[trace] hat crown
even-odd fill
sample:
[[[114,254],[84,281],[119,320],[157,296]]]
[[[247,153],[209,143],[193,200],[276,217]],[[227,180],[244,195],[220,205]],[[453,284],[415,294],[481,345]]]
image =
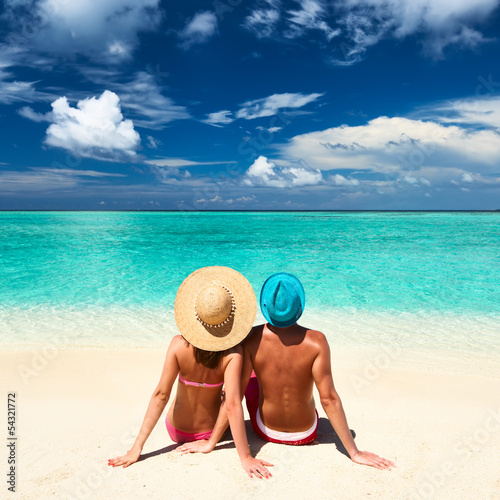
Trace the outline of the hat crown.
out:
[[[300,300],[294,288],[290,283],[281,280],[277,282],[275,289],[272,292],[272,300],[266,303],[269,311],[273,313],[272,316],[280,317],[286,319],[293,317],[295,313],[300,306]]]
[[[199,292],[195,300],[195,307],[197,315],[201,321],[209,325],[218,325],[224,322],[230,315],[232,311],[233,300],[229,291],[221,285],[217,284],[209,284]]]
[[[275,326],[284,327],[293,325],[301,317],[305,303],[305,297],[302,285],[296,277],[287,273],[277,273],[266,280],[261,291],[261,298],[260,302],[262,312],[267,321]]]

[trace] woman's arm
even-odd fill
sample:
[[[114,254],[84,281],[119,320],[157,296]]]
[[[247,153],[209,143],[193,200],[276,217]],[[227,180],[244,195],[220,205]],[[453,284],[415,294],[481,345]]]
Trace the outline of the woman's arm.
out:
[[[113,467],[123,465],[123,467],[127,467],[137,461],[142,451],[144,445],[161,415],[169,399],[172,387],[179,371],[177,360],[175,353],[177,344],[180,338],[174,337],[167,352],[160,380],[151,398],[139,433],[131,449],[124,455],[108,460],[108,465]]]
[[[242,407],[241,402],[241,375],[243,360],[241,351],[230,355],[224,374],[225,388],[226,386],[225,405],[233,437],[242,466],[249,476],[253,478],[252,474],[260,478],[264,477],[268,479],[271,475],[265,466],[273,466],[269,463],[252,457],[249,448],[245,427]]]
[[[360,464],[369,465],[379,469],[389,469],[395,466],[394,463],[373,453],[364,451],[359,451],[350,432],[341,400],[334,386],[331,368],[330,351],[326,338],[322,337],[320,342],[319,353],[313,364],[312,371],[313,378],[319,393],[321,403],[333,427],[353,461]]]

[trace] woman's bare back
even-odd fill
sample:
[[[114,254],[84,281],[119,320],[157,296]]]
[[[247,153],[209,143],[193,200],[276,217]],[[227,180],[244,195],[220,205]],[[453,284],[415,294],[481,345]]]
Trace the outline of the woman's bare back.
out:
[[[167,418],[171,425],[181,431],[189,433],[210,431],[214,426],[220,407],[222,386],[212,387],[198,387],[178,381],[175,398],[168,411]],[[224,382],[224,371],[226,362],[224,358],[216,369],[210,369],[196,362],[193,346],[186,342],[182,337],[178,336],[173,340],[177,343],[175,353],[179,368],[179,375],[187,381],[214,385]]]

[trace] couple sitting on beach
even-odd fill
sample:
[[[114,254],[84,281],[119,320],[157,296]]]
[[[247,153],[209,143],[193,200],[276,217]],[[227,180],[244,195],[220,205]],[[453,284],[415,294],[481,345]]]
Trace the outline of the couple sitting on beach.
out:
[[[304,328],[296,323],[304,309],[305,299],[303,287],[297,278],[287,273],[280,273],[270,276],[263,285],[260,297],[260,306],[267,323],[252,328],[256,313],[256,298],[250,283],[239,273],[227,267],[206,267],[196,271],[186,278],[179,288],[175,303],[175,317],[181,336],[174,337],[168,349],[160,381],[151,398],[142,426],[133,446],[125,455],[109,460],[108,465],[127,467],[138,460],[146,441],[161,415],[170,397],[171,390],[177,377],[179,381],[175,398],[167,413],[166,426],[172,441],[185,444],[178,449],[185,452],[211,452],[222,437],[229,423],[241,464],[250,477],[267,478],[271,476],[266,467],[273,464],[252,457],[248,445],[241,402],[244,393],[253,428],[263,440],[294,445],[302,445],[314,442],[317,436],[318,418],[313,395],[313,385],[317,387],[323,408],[353,462],[389,470],[393,463],[370,452],[359,451],[350,432],[342,405],[333,383],[328,342],[321,332]]]

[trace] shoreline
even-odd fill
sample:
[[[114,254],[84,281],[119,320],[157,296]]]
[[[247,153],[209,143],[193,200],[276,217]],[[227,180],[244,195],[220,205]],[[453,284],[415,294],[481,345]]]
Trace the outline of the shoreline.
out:
[[[388,369],[406,369],[434,373],[451,373],[495,377],[500,378],[500,340],[497,335],[500,324],[500,316],[470,316],[462,314],[400,313],[371,313],[360,311],[326,311],[321,316],[317,311],[306,310],[300,323],[311,326],[325,333],[331,347],[333,364],[343,366],[344,360],[349,360],[347,367],[355,368],[367,374],[382,372]],[[106,309],[51,309],[47,311],[43,308],[35,311],[14,310],[0,317],[1,350],[17,353],[30,352],[39,358],[38,363],[42,364],[64,350],[84,351],[89,350],[117,351],[126,350],[134,351],[166,350],[171,339],[178,333],[172,311],[160,309],[119,309],[111,312]],[[264,323],[264,319],[259,310],[255,324]]]
[[[318,444],[301,448],[265,443],[255,436],[248,421],[248,414],[243,404],[252,454],[275,464],[272,480],[266,481],[249,480],[240,466],[232,441],[225,439],[208,455],[180,455],[175,452],[161,417],[144,449],[145,459],[126,469],[106,468],[107,458],[126,452],[137,434],[151,394],[159,378],[166,349],[60,349],[53,352],[51,360],[40,355],[33,366],[33,351],[0,350],[0,363],[9,375],[0,381],[4,394],[14,390],[18,396],[18,492],[24,498],[41,498],[53,494],[60,498],[133,498],[142,497],[163,498],[167,490],[172,498],[263,498],[267,499],[316,498],[357,499],[368,495],[372,498],[411,498],[480,499],[500,498],[500,480],[497,451],[500,444],[500,402],[498,394],[498,376],[474,375],[458,372],[451,363],[442,367],[443,373],[421,370],[415,365],[379,367],[377,374],[375,358],[345,358],[346,352],[332,350],[334,380],[344,406],[350,427],[356,433],[358,446],[395,461],[398,468],[389,472],[356,465],[338,450],[335,436],[315,395],[320,421]],[[371,360],[373,371],[365,371]],[[0,458],[2,465],[6,457],[5,452]]]

